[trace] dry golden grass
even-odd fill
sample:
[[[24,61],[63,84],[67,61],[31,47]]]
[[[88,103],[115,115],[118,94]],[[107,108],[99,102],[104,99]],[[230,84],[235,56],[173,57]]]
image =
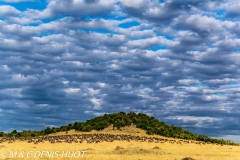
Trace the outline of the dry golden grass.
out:
[[[79,143],[58,143],[52,144],[47,142],[36,144],[19,141],[12,143],[5,142],[0,145],[0,155],[5,151],[9,153],[12,151],[23,151],[26,153],[30,151],[34,151],[31,153],[35,153],[38,151],[58,151],[59,153],[57,158],[35,158],[30,154],[31,158],[29,158],[25,155],[23,158],[11,158],[16,160],[21,160],[25,159],[32,160],[48,160],[52,159],[73,160],[77,159],[88,160],[180,160],[186,157],[190,157],[197,160],[240,160],[240,146],[215,145],[211,144],[202,145],[190,143],[190,144],[185,143],[181,144],[172,144],[168,142],[162,143],[154,143],[130,141],[131,142],[121,141],[94,143],[88,144],[85,142],[81,144]],[[121,134],[129,134],[143,136],[150,136],[145,134],[145,132],[141,130],[134,127],[130,127],[122,128],[122,131],[113,130],[109,127],[102,131],[93,131],[88,133],[98,133]],[[77,158],[62,158],[60,153],[69,151],[71,152],[82,151],[86,151],[83,157],[81,155]],[[69,131],[68,134],[81,134],[81,132]],[[65,132],[63,133],[57,133],[53,135],[67,134]],[[10,158],[6,157],[1,159],[6,159],[10,160]],[[155,137],[161,137],[160,135]]]

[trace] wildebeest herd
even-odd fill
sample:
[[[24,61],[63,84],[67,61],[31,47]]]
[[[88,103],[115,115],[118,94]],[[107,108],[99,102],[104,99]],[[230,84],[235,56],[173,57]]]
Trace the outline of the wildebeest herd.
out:
[[[16,141],[26,141],[29,143],[33,143],[35,144],[47,142],[47,141],[53,144],[56,143],[83,143],[84,141],[88,143],[98,143],[105,142],[124,141],[129,141],[127,142],[134,141],[140,142],[157,143],[163,143],[168,142],[174,144],[174,143],[179,144],[187,143],[187,144],[191,143],[202,144],[211,144],[209,143],[198,141],[198,142],[187,140],[175,140],[164,138],[153,137],[139,136],[120,134],[115,135],[113,134],[104,134],[102,133],[98,134],[94,133],[96,134],[81,134],[63,135],[49,136],[29,137],[3,137],[0,139],[0,143],[6,142],[11,143],[15,142]]]

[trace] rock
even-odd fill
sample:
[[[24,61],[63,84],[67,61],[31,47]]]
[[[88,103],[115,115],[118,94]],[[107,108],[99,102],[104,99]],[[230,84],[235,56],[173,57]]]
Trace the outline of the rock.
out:
[[[152,149],[161,149],[157,146],[156,146]]]
[[[116,150],[125,149],[122,147],[118,146],[114,149]]]
[[[190,157],[186,157],[181,160],[196,160]]]

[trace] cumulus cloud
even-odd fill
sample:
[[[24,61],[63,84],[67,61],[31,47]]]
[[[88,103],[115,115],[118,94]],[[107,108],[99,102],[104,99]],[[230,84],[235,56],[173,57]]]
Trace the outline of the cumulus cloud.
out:
[[[240,97],[239,90],[240,83],[239,28],[239,23],[236,19],[237,11],[234,7],[237,1],[200,1],[190,0],[176,1],[138,0],[134,1],[77,0],[55,0],[47,1],[44,8],[33,8],[31,4],[43,3],[36,1],[19,1],[6,1],[0,8],[0,74],[0,110],[1,130],[5,131],[29,129],[43,129],[47,126],[59,126],[77,121],[84,121],[97,115],[122,111],[144,112],[170,124],[178,125],[191,131],[215,137],[221,137],[239,134],[239,124],[237,120],[239,116],[238,106]],[[30,6],[25,9],[20,8],[25,4]],[[234,11],[235,16],[231,16]]]
[[[47,7],[43,12],[42,14],[47,17],[52,16],[56,16],[64,14],[69,15],[105,15],[114,10],[115,6],[115,0],[110,0],[108,1],[102,0],[60,0],[54,0],[50,1]]]
[[[20,13],[20,11],[13,7],[9,5],[1,5],[0,8],[0,16],[4,16],[3,17],[16,15]]]

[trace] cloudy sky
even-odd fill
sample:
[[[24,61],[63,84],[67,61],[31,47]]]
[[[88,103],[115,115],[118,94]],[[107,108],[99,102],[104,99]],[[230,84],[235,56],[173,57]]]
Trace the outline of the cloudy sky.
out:
[[[19,131],[32,129],[39,130],[48,126],[53,127],[86,120],[103,114],[122,111],[127,112],[143,112],[169,124],[180,126],[188,130],[213,137],[222,137],[240,142],[240,120],[240,38],[240,5],[239,0],[82,0],[0,0],[0,126],[0,130],[7,132],[15,129]]]

